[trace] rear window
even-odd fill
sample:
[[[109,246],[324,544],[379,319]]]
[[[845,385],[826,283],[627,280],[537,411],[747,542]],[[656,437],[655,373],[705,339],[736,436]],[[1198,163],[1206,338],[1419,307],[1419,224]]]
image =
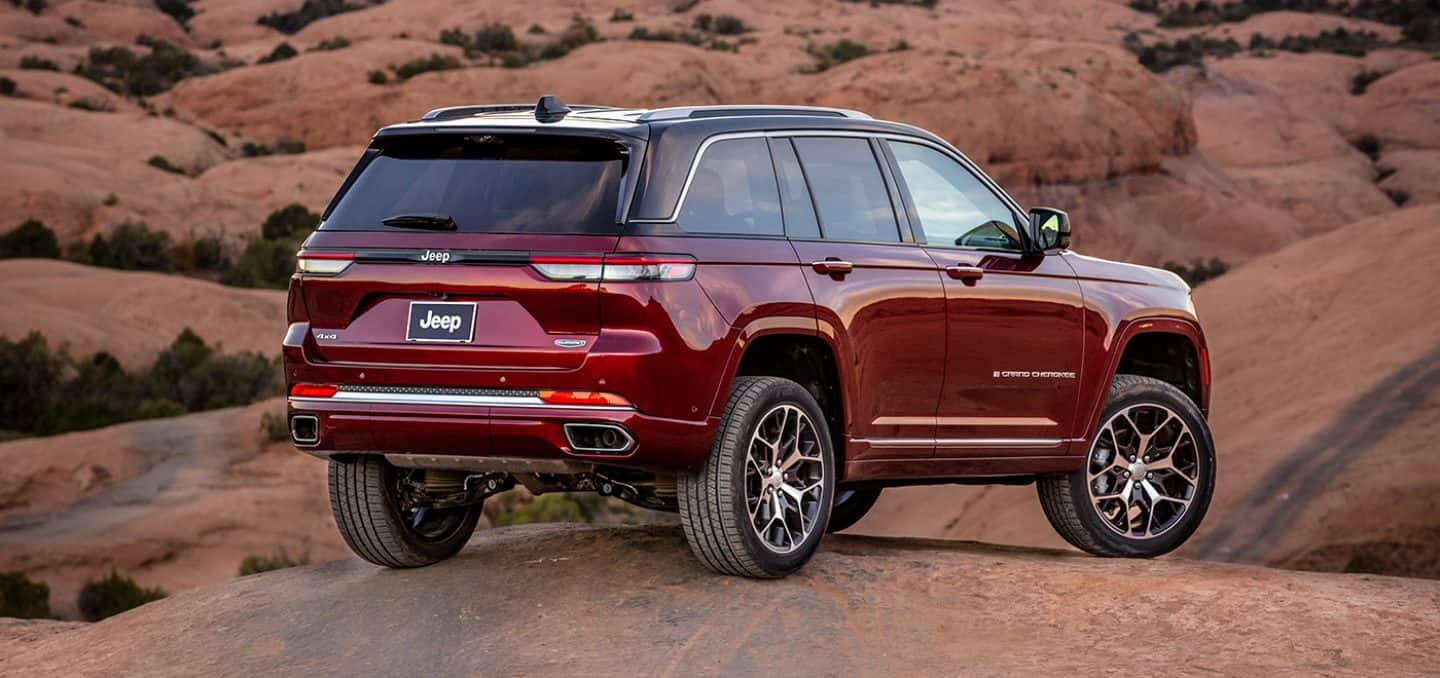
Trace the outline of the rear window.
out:
[[[623,168],[622,146],[608,140],[570,136],[476,134],[394,138],[368,153],[356,178],[324,220],[324,230],[404,230],[381,223],[388,218],[409,215],[444,215],[453,220],[459,232],[590,234],[618,234],[616,215]]]

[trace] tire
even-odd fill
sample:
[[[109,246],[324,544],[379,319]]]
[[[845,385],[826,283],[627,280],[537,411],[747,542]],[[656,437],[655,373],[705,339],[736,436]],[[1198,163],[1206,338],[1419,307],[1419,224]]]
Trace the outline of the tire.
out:
[[[1215,460],[1213,440],[1206,421],[1196,404],[1176,387],[1156,379],[1134,375],[1117,375],[1110,388],[1095,437],[1083,467],[1071,473],[1041,477],[1036,486],[1044,513],[1056,531],[1070,544],[1093,555],[1112,557],[1156,557],[1176,549],[1192,535],[1203,519],[1214,492]],[[1141,462],[1138,466],[1129,460],[1131,453]],[[1145,478],[1132,480],[1138,474]]]
[[[431,565],[455,555],[468,541],[474,531],[481,512],[481,504],[437,510],[434,515],[422,515],[420,524],[410,519],[414,514],[401,509],[397,480],[406,471],[392,466],[381,457],[365,455],[351,461],[329,461],[329,491],[333,515],[342,537],[356,555],[373,564],[391,568],[410,568]]]
[[[682,525],[693,554],[708,568],[722,574],[760,578],[779,578],[795,572],[810,559],[826,532],[835,483],[834,453],[825,418],[813,396],[796,382],[776,377],[737,377],[708,459],[701,468],[679,475],[678,496]],[[782,473],[762,473],[772,450],[763,440],[790,440],[785,424],[793,419],[797,438],[804,442],[783,455],[788,460],[795,448],[803,447],[807,452]],[[786,492],[802,489],[799,502]],[[758,462],[750,465],[753,444]],[[808,435],[799,432],[808,418]],[[768,529],[754,528],[756,521]]]
[[[876,487],[866,487],[853,489],[843,489],[836,495],[835,502],[831,510],[827,532],[834,533],[847,529],[863,518],[874,505],[880,496],[882,488]]]

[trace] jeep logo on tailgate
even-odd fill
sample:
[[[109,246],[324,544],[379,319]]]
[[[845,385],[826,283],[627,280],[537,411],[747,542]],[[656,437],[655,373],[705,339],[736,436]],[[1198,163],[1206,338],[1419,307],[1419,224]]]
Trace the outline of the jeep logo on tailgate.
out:
[[[466,343],[472,341],[475,322],[476,306],[475,302],[423,302],[415,301],[410,303],[406,336],[407,341],[449,342]]]

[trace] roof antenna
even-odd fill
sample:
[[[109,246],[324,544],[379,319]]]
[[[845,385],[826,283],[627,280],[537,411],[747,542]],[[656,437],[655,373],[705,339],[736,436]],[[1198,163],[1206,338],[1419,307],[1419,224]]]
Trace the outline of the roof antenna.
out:
[[[550,95],[544,95],[539,100],[535,108],[535,116],[538,122],[545,123],[551,123],[561,121],[572,110],[558,96]]]

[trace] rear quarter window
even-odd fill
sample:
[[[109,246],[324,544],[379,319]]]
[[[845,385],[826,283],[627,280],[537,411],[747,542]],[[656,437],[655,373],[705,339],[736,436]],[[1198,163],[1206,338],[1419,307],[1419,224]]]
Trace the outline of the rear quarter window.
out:
[[[450,216],[459,232],[591,234],[618,234],[617,207],[624,166],[623,147],[606,139],[556,135],[500,135],[476,134],[391,138],[367,153],[350,185],[337,200],[322,225],[323,230],[393,230],[381,221],[394,216],[421,214]]]
[[[706,148],[685,193],[677,221],[680,230],[689,233],[744,235],[783,235],[783,227],[780,214],[780,202],[776,179],[767,143],[763,138],[719,140]]]

